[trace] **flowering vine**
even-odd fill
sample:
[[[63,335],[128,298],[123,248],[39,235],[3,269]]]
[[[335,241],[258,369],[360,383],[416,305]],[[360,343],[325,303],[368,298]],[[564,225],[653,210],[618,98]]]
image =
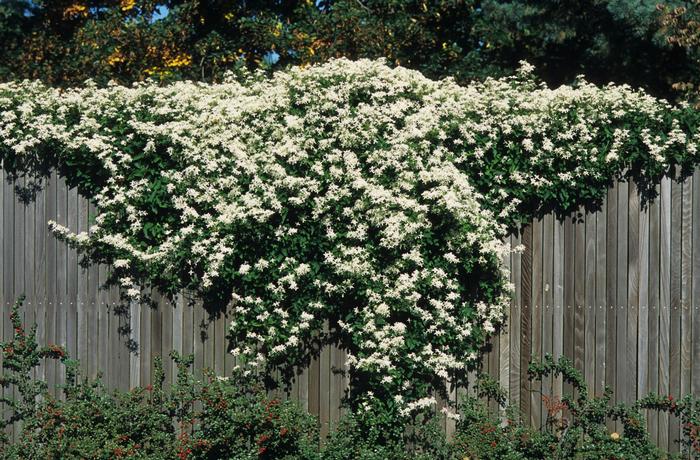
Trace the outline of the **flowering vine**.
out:
[[[601,200],[612,179],[633,177],[644,191],[679,164],[685,170],[697,162],[697,113],[687,106],[674,106],[627,87],[597,87],[583,82],[552,90],[533,82],[526,64],[516,76],[462,87],[450,80],[431,81],[417,72],[366,60],[354,62],[340,59],[318,66],[212,85],[190,82],[78,88],[58,91],[36,82],[0,83],[0,161],[9,174],[41,176],[52,167],[94,200],[98,211],[90,231],[78,234],[56,222],[49,223],[54,234],[79,248],[91,260],[112,264],[114,277],[128,296],[137,298],[144,282],[170,294],[190,289],[210,302],[234,302],[230,335],[245,372],[293,369],[326,343],[335,343],[347,350],[351,376],[351,401],[356,409],[387,405],[404,415],[434,404],[433,391],[443,391],[447,377],[459,382],[474,365],[486,338],[502,323],[510,292],[501,259],[511,250],[501,239],[523,220],[552,209],[563,212]]]

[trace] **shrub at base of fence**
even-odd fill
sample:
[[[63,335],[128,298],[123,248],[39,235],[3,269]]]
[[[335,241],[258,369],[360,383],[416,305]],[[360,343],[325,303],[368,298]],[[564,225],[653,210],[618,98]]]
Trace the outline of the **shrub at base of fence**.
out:
[[[566,459],[658,459],[671,457],[657,449],[648,438],[641,409],[664,410],[679,417],[683,424],[682,455],[694,458],[700,454],[700,401],[689,396],[677,401],[670,397],[651,395],[630,405],[621,404],[611,405],[611,391],[598,398],[590,395],[581,375],[566,358],[556,362],[550,357],[529,367],[529,379],[538,380],[551,376],[559,376],[573,387],[575,396],[564,396],[560,399],[544,395],[547,417],[543,427],[529,427],[520,418],[515,408],[507,405],[505,395],[496,382],[484,375],[477,381],[475,394],[464,398],[459,411],[456,435],[449,441],[437,425],[438,417],[427,412],[414,417],[408,427],[394,414],[372,410],[346,416],[327,440],[320,441],[317,419],[292,402],[269,398],[255,380],[239,376],[226,378],[208,374],[200,381],[189,371],[193,358],[170,354],[179,369],[175,383],[166,386],[161,360],[156,361],[154,384],[127,392],[109,391],[100,382],[81,378],[76,361],[69,359],[64,349],[58,346],[38,347],[35,327],[27,332],[19,318],[20,300],[14,306],[11,318],[14,329],[14,340],[2,344],[3,372],[0,383],[5,390],[13,387],[18,398],[7,396],[2,398],[11,415],[0,422],[2,428],[21,422],[20,432],[13,443],[4,433],[0,445],[0,452],[5,459],[104,459],[121,458],[140,459],[317,459],[338,460],[353,459]],[[46,383],[32,378],[32,371],[46,358],[60,360],[66,367],[66,383],[61,400],[48,394]],[[620,433],[608,431],[606,421],[619,421],[623,427]]]
[[[87,459],[142,458],[151,460],[166,459],[253,459],[316,458],[318,449],[318,423],[314,417],[302,411],[296,404],[268,398],[261,387],[251,380],[221,378],[208,373],[203,380],[197,380],[189,370],[193,358],[170,354],[178,369],[177,380],[167,388],[161,360],[156,360],[153,385],[124,392],[111,392],[99,382],[81,378],[77,362],[69,359],[64,349],[57,346],[40,348],[36,341],[36,329],[25,330],[18,315],[21,301],[15,304],[12,315],[14,337],[12,342],[2,344],[3,374],[0,381],[5,389],[14,386],[20,398],[4,397],[13,415],[0,423],[3,428],[21,421],[21,434],[13,444],[3,433],[1,456],[8,459]],[[63,388],[64,399],[57,399],[48,394],[46,383],[31,379],[32,370],[38,366],[43,358],[57,358],[66,365],[66,384]]]
[[[678,458],[700,458],[700,400],[687,396],[678,401],[669,396],[665,397],[651,394],[631,404],[612,403],[612,392],[608,387],[602,396],[597,397],[590,394],[582,374],[574,368],[570,360],[562,357],[557,362],[548,354],[543,361],[531,363],[528,370],[530,381],[540,381],[548,377],[559,377],[573,388],[573,395],[560,396],[542,395],[546,416],[542,427],[530,427],[520,419],[516,408],[507,405],[504,394],[496,382],[485,375],[477,386],[476,396],[467,396],[461,403],[460,418],[453,444],[461,458],[480,459],[665,459],[675,457],[658,449],[648,436],[643,410],[665,411],[679,417],[684,427],[682,438],[678,440],[681,446]],[[620,432],[610,431],[606,424],[612,420],[623,426]],[[491,412],[483,400],[497,402],[501,411]]]

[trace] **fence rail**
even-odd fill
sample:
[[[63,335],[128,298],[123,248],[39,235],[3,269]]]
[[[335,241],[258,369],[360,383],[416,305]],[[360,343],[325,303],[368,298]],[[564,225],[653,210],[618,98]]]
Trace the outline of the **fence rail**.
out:
[[[508,323],[502,333],[491,341],[492,351],[484,357],[484,369],[497,378],[532,424],[540,425],[547,414],[540,393],[563,394],[570,390],[559,378],[531,384],[526,377],[529,359],[549,353],[570,357],[597,395],[607,386],[613,388],[617,401],[631,401],[649,392],[700,395],[700,170],[681,183],[666,178],[658,187],[659,197],[644,207],[633,184],[619,183],[609,190],[607,199],[598,213],[584,213],[559,221],[550,214],[526,227],[510,243],[526,247],[506,260],[515,288]],[[26,323],[37,323],[39,342],[63,344],[81,363],[86,376],[95,377],[101,372],[107,387],[124,389],[151,383],[154,357],[163,355],[167,380],[172,381],[176,369],[166,357],[170,350],[194,355],[196,372],[208,367],[221,375],[230,371],[235,363],[226,350],[226,315],[213,319],[181,298],[171,304],[158,297],[158,309],[132,304],[120,309],[117,290],[99,289],[108,272],[104,266],[79,267],[78,255],[48,233],[46,222],[51,219],[80,231],[87,230],[92,205],[54,176],[33,202],[23,205],[3,174],[0,190],[0,298],[0,338],[7,341],[13,334],[8,312],[15,298],[22,293],[28,295],[23,315]],[[333,370],[344,366],[344,352],[328,348],[297,378],[289,395],[322,420],[322,431],[327,432],[340,416],[339,402],[346,384],[344,377]],[[662,448],[678,449],[672,442],[682,430],[677,418],[649,413],[648,424],[652,436]],[[49,361],[36,372],[52,385],[64,381],[64,370]],[[449,433],[455,427],[447,420],[444,426]]]

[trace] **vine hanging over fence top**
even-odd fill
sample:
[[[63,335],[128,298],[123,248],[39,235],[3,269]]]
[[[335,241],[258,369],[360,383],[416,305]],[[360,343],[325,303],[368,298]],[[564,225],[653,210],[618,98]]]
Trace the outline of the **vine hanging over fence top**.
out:
[[[514,77],[461,86],[450,80],[432,81],[413,71],[387,68],[382,62],[335,60],[323,65],[213,85],[185,82],[162,86],[148,84],[56,90],[35,82],[0,84],[0,161],[9,174],[38,177],[54,168],[95,201],[98,211],[89,233],[76,233],[58,223],[50,223],[55,234],[81,249],[92,260],[112,264],[114,277],[130,296],[138,297],[140,283],[150,283],[168,294],[191,289],[212,303],[236,300],[230,334],[238,346],[232,351],[247,361],[247,370],[293,369],[329,341],[348,349],[351,368],[351,400],[356,408],[371,408],[380,402],[403,414],[434,404],[430,389],[443,391],[447,376],[459,381],[474,364],[485,339],[502,323],[509,296],[501,259],[510,250],[500,240],[511,229],[535,215],[553,210],[563,213],[600,202],[612,180],[623,176],[635,179],[644,193],[652,192],[657,181],[676,166],[687,170],[697,163],[697,112],[687,106],[674,106],[627,87],[597,87],[583,82],[552,90],[533,82],[527,65]]]

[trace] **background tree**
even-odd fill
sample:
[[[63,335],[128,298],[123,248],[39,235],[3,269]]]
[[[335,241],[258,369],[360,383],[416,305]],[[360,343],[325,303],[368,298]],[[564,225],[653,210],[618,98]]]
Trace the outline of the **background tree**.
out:
[[[693,56],[665,38],[677,27],[659,20],[655,0],[274,0],[51,0],[26,1],[8,0],[0,3],[0,35],[7,44],[0,53],[1,78],[38,78],[56,85],[77,85],[90,76],[102,85],[111,79],[126,83],[147,78],[219,80],[225,71],[243,68],[280,68],[289,65],[322,62],[332,57],[386,57],[390,64],[415,68],[432,77],[452,76],[461,81],[512,73],[522,58],[535,64],[540,78],[553,85],[569,82],[582,73],[592,82],[604,84],[610,81],[644,87],[658,96],[673,96],[671,84],[689,78],[695,65]],[[687,2],[672,2],[668,8],[683,6]]]
[[[541,78],[551,85],[567,83],[583,72],[592,82],[604,84],[612,81],[644,87],[659,95],[669,96],[672,76],[688,73],[688,63],[683,53],[668,46],[657,23],[656,0],[585,0],[538,1],[534,0],[434,1],[338,0],[317,8],[309,7],[302,24],[296,25],[304,36],[316,36],[316,48],[310,59],[317,61],[340,55],[355,57],[387,57],[393,63],[416,68],[431,76],[451,75],[460,80],[512,73],[523,58],[534,63]]]
[[[698,105],[700,94],[700,42],[700,1],[695,0],[685,6],[673,7],[669,5],[658,5],[661,12],[660,22],[669,44],[675,46],[685,54],[685,57],[692,69],[673,83],[673,88],[683,94]]]
[[[689,72],[689,64],[683,53],[668,46],[657,21],[656,0],[563,0],[555,1],[519,0],[510,2],[495,0],[485,0],[477,33],[485,43],[491,61],[509,70],[522,58],[534,64],[540,77],[553,86],[570,82],[579,74],[585,74],[588,80],[598,84],[617,83],[643,87],[657,95],[671,96],[670,86],[674,78]]]
[[[15,62],[19,47],[23,37],[27,36],[31,30],[28,13],[30,6],[28,2],[20,0],[9,0],[0,2],[0,43],[2,43],[2,48],[0,51],[0,78],[6,79],[11,74],[10,70]]]

